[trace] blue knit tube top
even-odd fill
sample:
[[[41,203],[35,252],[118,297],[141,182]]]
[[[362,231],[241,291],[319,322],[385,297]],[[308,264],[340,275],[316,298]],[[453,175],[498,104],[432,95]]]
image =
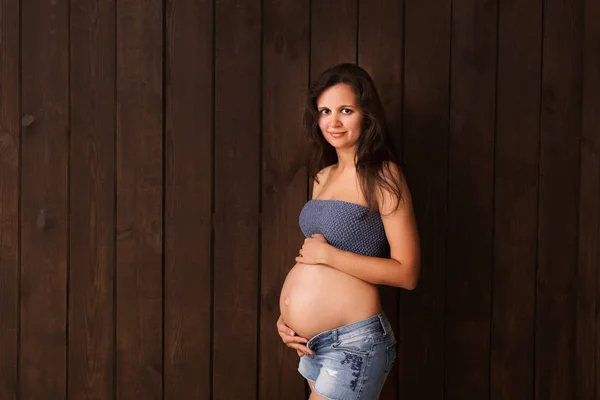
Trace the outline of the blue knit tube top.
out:
[[[377,257],[389,257],[389,244],[386,237],[383,222],[379,213],[368,213],[368,208],[362,205],[340,200],[312,199],[305,204],[299,216],[299,225],[305,237],[310,237],[316,233],[323,234],[328,243],[339,249],[363,255]]]

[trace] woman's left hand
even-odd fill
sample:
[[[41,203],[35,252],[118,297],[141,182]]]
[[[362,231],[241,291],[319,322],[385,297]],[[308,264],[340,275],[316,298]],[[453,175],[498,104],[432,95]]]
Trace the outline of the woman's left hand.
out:
[[[307,264],[325,264],[327,259],[327,255],[331,248],[322,234],[313,234],[312,237],[306,238],[302,247],[299,252],[299,256],[295,257],[296,262]]]

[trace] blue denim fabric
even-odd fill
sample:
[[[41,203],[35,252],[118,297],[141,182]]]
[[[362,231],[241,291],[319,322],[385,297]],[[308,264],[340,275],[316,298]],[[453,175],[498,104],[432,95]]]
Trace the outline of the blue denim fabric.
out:
[[[385,314],[381,313],[364,320],[320,333],[308,340],[307,347],[315,351],[314,356],[304,355],[300,358],[298,370],[306,379],[314,383],[314,390],[326,399],[337,400],[364,399],[368,400],[377,399],[389,372],[393,366],[396,356],[396,340],[390,324]]]

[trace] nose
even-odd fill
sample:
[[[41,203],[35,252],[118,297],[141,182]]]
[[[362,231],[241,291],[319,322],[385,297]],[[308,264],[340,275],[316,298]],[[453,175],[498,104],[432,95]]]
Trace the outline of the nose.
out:
[[[337,113],[336,114],[332,113],[331,117],[329,120],[329,127],[337,127],[341,126],[341,122]]]

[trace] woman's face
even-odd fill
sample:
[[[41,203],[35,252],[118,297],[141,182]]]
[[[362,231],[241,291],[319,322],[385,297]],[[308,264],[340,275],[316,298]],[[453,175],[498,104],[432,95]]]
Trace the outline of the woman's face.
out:
[[[326,89],[317,100],[317,107],[319,115],[319,126],[326,140],[335,148],[350,148],[355,145],[361,133],[362,116],[362,111],[359,107],[354,91],[350,85],[346,84],[337,84]]]

